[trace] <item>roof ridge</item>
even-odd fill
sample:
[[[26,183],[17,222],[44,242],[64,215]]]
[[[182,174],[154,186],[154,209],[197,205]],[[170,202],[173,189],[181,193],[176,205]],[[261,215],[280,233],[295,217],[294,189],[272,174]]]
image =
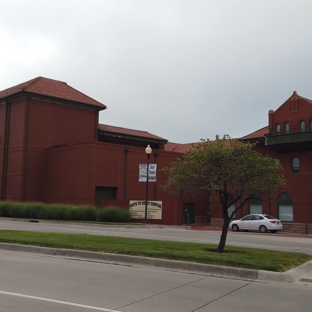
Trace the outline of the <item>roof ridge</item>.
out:
[[[51,97],[62,100],[68,100],[97,107],[101,107],[101,109],[106,109],[107,107],[93,98],[78,90],[67,84],[66,82],[46,77],[39,76],[32,79],[9,88],[0,91],[0,99],[9,97],[19,93],[29,93],[43,96],[47,97]]]
[[[37,77],[28,81],[30,83],[28,84],[22,88],[22,91],[26,91],[27,87],[28,88],[36,82],[41,78],[44,78],[40,76]]]
[[[300,95],[295,91],[293,91],[293,93],[286,101],[286,102],[291,99],[291,98],[296,97],[300,98],[312,103],[312,100],[311,100]]]
[[[136,129],[128,128],[117,126],[105,124],[99,124],[99,125],[111,127],[116,128],[128,130],[132,130],[145,133],[149,133],[148,131],[144,130],[140,130]]]
[[[268,125],[266,126],[265,126],[252,132],[249,134],[247,135],[250,135],[254,133],[269,127]]]

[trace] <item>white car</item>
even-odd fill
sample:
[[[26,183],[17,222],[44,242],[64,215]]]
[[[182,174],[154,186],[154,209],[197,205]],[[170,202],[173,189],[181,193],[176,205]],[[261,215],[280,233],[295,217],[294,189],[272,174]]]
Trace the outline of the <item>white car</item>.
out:
[[[237,220],[230,222],[229,227],[230,228],[234,231],[244,230],[247,231],[259,231],[262,233],[266,233],[267,231],[271,231],[272,233],[276,233],[278,229],[279,230],[283,230],[283,226],[281,220],[277,219],[276,218],[266,214],[251,214],[246,216],[239,220]]]

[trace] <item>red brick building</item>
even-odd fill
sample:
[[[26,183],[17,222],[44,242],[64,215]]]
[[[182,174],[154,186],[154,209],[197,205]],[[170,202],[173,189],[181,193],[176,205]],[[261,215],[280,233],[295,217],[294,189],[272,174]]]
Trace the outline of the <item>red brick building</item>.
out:
[[[174,151],[176,144],[172,144],[172,151],[166,150],[167,140],[147,132],[99,124],[99,111],[106,109],[105,105],[72,88],[64,82],[39,77],[0,92],[0,188],[1,200],[22,201],[38,201],[46,203],[58,203],[85,204],[101,206],[110,201],[129,208],[129,200],[145,200],[146,183],[139,182],[139,164],[146,164],[147,160],[145,149],[149,143],[153,150],[150,162],[156,164],[160,170],[181,154]],[[158,169],[156,182],[149,183],[148,200],[162,201],[162,218],[150,222],[168,224],[181,224],[183,220],[182,205],[179,197],[164,192],[161,186],[165,181],[165,175]],[[196,202],[190,197],[184,201],[192,212],[190,222],[195,222],[195,204],[196,206],[196,219],[207,220],[205,199],[197,198]]]
[[[262,128],[239,139],[245,141],[258,142],[255,149],[264,155],[270,156],[276,159],[283,167],[282,173],[286,180],[286,184],[278,189],[276,192],[272,193],[269,200],[255,200],[251,201],[247,204],[236,214],[236,218],[240,218],[250,213],[266,213],[280,218],[283,222],[285,230],[294,232],[307,233],[312,233],[312,193],[310,193],[310,188],[312,184],[312,101],[300,96],[295,91],[289,99],[288,99],[274,111],[270,110],[268,114],[268,126]],[[208,218],[212,226],[220,226],[222,223],[222,210],[218,196],[211,195],[211,202],[207,201]],[[185,152],[191,146],[187,144],[173,146],[174,150],[181,153]]]
[[[284,228],[293,232],[311,233],[312,229],[310,225],[312,222],[312,194],[310,191],[312,184],[312,101],[300,96],[295,92],[288,100],[275,110],[270,110],[268,114],[268,126],[258,130],[242,138],[242,140],[254,142],[258,142],[256,149],[261,153],[272,157],[279,161],[283,168],[282,172],[286,180],[286,184],[271,195],[270,201],[254,201],[243,207],[236,217],[239,218],[249,213],[265,213],[270,214],[279,218],[283,221]],[[216,215],[216,211],[212,210],[212,224],[220,224],[221,214]]]
[[[145,201],[146,183],[139,182],[139,164],[146,164],[145,147],[149,144],[153,150],[150,160],[152,164],[157,164],[157,181],[149,183],[148,200],[162,202],[162,213],[161,218],[148,221],[163,224],[179,224],[187,222],[187,214],[190,223],[209,222],[213,225],[219,225],[221,220],[221,209],[218,201],[206,194],[197,195],[187,194],[182,198],[165,192],[161,186],[165,181],[165,176],[160,169],[166,166],[191,147],[191,144],[172,143],[149,132],[99,124],[99,112],[106,109],[105,105],[87,96],[63,82],[40,77],[34,79],[0,92],[0,188],[1,200],[24,201],[38,201],[48,203],[88,204],[101,207],[111,202],[128,208],[131,200]],[[281,218],[286,228],[293,231],[306,232],[306,223],[312,223],[312,198],[309,191],[312,180],[312,102],[294,93],[290,98],[275,111],[270,110],[268,126],[256,131],[241,139],[259,142],[256,149],[262,153],[278,159],[284,168],[283,173],[287,181],[285,185],[272,195],[269,201],[264,202],[258,201],[251,202],[238,213],[237,218],[252,212],[268,213]]]

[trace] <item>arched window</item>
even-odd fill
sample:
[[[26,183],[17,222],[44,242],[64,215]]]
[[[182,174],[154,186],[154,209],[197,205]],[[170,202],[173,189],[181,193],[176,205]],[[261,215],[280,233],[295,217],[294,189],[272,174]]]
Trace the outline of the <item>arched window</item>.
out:
[[[251,199],[250,198],[248,202],[249,204],[249,214],[262,214],[262,200],[259,198],[255,197]]]
[[[298,157],[294,157],[296,158],[293,158],[292,163],[292,172],[299,172],[300,168],[300,162]]]
[[[309,123],[309,128],[311,132],[312,130],[312,118]]]
[[[306,121],[302,120],[300,122],[300,132],[305,132],[305,122]]]
[[[293,213],[293,200],[291,195],[287,193],[282,193],[278,196],[277,200],[278,208],[278,218],[283,221],[287,221],[291,222],[294,220]]]
[[[276,124],[276,134],[280,134],[280,124]]]
[[[285,124],[285,133],[289,133],[290,131],[289,124],[287,121]]]

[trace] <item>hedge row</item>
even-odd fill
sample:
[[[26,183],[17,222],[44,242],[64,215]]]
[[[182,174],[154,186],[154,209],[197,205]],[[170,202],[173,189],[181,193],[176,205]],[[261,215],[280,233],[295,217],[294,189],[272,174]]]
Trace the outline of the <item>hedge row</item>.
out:
[[[117,207],[111,206],[103,209],[99,209],[92,206],[78,206],[59,204],[53,204],[33,203],[29,202],[25,203],[13,202],[0,202],[0,217],[22,218],[35,219],[63,220],[82,221],[116,222],[130,222],[130,213],[128,210]]]

